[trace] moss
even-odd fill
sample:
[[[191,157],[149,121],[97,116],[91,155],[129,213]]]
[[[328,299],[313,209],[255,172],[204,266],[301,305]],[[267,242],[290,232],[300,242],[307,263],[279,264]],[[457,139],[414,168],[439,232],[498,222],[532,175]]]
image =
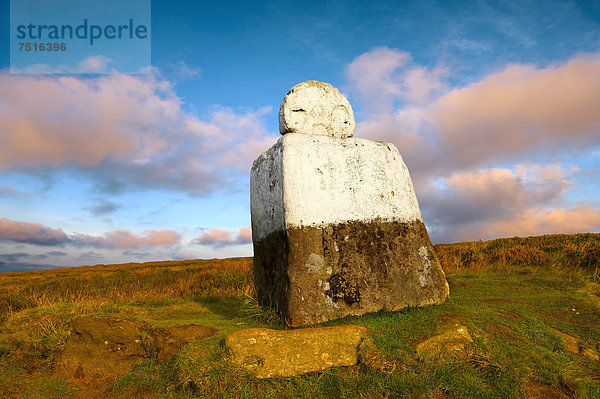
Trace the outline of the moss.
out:
[[[323,227],[291,227],[284,231],[273,233],[261,241],[254,243],[254,256],[255,289],[260,303],[276,309],[290,326],[306,325],[351,315],[358,315],[385,309],[398,310],[405,307],[442,303],[448,295],[448,285],[423,223],[417,220],[409,223],[394,221],[390,222],[377,220],[372,222],[351,221]]]

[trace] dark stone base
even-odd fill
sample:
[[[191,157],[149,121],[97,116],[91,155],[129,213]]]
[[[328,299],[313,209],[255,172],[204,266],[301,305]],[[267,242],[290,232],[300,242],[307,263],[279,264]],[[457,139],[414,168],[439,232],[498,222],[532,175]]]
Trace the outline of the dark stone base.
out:
[[[294,228],[273,233],[263,240],[254,243],[254,272],[256,293],[260,302],[275,308],[285,319],[289,326],[313,324],[350,315],[359,315],[384,309],[397,310],[410,306],[419,306],[442,303],[448,295],[449,289],[442,269],[432,247],[424,224],[420,220],[409,223],[373,221],[369,223],[353,221],[320,228],[310,227]]]

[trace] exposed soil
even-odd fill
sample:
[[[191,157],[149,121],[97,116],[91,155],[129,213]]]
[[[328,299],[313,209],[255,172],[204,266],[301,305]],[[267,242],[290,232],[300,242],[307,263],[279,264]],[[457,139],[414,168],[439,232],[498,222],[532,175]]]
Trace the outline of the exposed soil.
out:
[[[524,318],[523,316],[515,312],[511,311],[502,311],[501,313],[510,318],[514,320],[523,320]]]
[[[559,388],[552,386],[543,385],[532,382],[526,387],[527,397],[529,399],[571,399],[573,396],[564,392],[564,391]]]
[[[69,381],[84,388],[81,392],[86,398],[105,397],[110,396],[110,390],[117,377],[127,373],[132,366],[154,356],[159,361],[171,361],[179,349],[193,340],[213,335],[218,331],[214,328],[200,325],[184,325],[169,327],[152,328],[147,322],[125,318],[85,316],[72,320],[73,329],[57,362],[57,372],[65,376]]]
[[[512,342],[527,342],[526,338],[518,334],[512,329],[510,327],[503,324],[490,322],[486,330],[492,340],[504,340]]]

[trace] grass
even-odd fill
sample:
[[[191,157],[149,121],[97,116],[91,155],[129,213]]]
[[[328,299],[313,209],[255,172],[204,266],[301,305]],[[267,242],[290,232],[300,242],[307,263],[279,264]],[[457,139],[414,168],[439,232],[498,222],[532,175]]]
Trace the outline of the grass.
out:
[[[503,239],[484,242],[437,245],[436,252],[446,272],[452,293],[443,305],[408,309],[398,312],[383,312],[331,321],[323,325],[361,324],[370,332],[360,349],[358,365],[287,379],[257,380],[227,363],[223,339],[229,332],[251,327],[284,328],[276,314],[257,305],[251,290],[251,258],[95,266],[55,270],[0,274],[0,397],[38,398],[89,397],[85,387],[59,374],[55,369],[56,360],[69,333],[71,320],[80,315],[118,315],[143,320],[157,327],[190,323],[210,325],[222,330],[217,336],[197,340],[184,347],[169,364],[150,359],[134,367],[106,388],[106,397],[183,398],[362,398],[512,398],[529,397],[600,398],[600,362],[569,350],[560,333],[576,337],[578,350],[600,350],[600,233]],[[424,359],[416,355],[414,345],[436,334],[439,324],[449,319],[458,320],[470,330],[474,343],[469,355],[443,362],[436,358]]]

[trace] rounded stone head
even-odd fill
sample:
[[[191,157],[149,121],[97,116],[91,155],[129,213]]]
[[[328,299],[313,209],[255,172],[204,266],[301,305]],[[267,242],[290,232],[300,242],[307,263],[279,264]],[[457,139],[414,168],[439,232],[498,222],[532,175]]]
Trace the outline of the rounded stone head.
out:
[[[309,80],[298,84],[289,91],[281,103],[279,115],[279,129],[281,134],[296,133],[344,138],[353,136],[355,128],[354,114],[348,100],[340,93],[338,89],[327,83],[313,80]]]

